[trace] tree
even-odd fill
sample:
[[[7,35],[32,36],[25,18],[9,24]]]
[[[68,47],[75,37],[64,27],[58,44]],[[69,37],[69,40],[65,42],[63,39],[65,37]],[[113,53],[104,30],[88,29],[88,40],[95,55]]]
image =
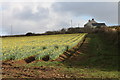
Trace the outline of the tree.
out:
[[[32,36],[34,34],[32,32],[28,32],[27,31],[26,36]]]

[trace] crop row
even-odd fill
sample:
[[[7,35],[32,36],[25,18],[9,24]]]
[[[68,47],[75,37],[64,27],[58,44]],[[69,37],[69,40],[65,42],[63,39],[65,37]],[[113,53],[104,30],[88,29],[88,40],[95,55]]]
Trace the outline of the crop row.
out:
[[[63,54],[66,50],[70,49],[76,45],[83,39],[86,34],[84,33],[80,34],[67,34],[57,35],[53,35],[37,36],[21,37],[10,37],[2,38],[2,55],[0,55],[0,59],[5,61],[6,60],[18,60],[25,59],[31,56],[35,56],[36,61],[37,60],[41,60],[40,59],[47,55],[49,55],[51,60],[53,60],[59,57],[59,55]]]

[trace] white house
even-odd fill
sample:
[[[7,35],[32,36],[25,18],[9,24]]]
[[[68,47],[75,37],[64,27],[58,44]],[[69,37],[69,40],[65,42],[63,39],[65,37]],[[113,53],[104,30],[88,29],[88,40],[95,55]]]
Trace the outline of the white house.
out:
[[[84,26],[84,28],[95,28],[106,27],[105,23],[97,23],[93,18],[92,20],[88,20],[88,21]]]

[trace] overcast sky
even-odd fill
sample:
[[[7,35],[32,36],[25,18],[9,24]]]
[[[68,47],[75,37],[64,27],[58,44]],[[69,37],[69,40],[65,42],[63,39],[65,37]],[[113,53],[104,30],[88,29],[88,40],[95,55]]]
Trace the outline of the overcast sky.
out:
[[[118,23],[118,3],[116,2],[3,2],[0,9],[0,22],[2,22],[0,26],[0,34],[11,34],[11,25],[12,27],[12,34],[24,34],[27,32],[42,33],[49,30],[58,30],[62,28],[69,28],[70,26],[70,22],[72,19],[73,24],[73,27],[77,27],[79,23],[79,27],[83,27],[86,22],[90,19],[94,18],[97,22],[105,22],[107,26],[112,25],[117,25]]]

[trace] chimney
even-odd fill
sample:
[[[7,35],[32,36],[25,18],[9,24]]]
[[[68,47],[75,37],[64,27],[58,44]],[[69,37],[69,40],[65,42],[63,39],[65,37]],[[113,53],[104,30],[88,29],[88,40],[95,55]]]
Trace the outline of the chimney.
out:
[[[91,20],[94,21],[94,18]]]

